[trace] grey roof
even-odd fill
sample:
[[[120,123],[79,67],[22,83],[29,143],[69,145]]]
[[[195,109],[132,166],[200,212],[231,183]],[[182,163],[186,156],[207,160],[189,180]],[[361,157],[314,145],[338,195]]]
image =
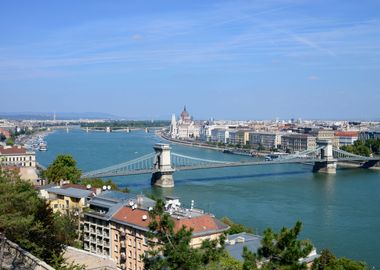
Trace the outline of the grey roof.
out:
[[[255,253],[257,253],[258,248],[262,245],[261,244],[262,236],[252,234],[243,232],[238,234],[230,235],[227,238],[226,249],[229,253],[233,257],[238,260],[243,261],[242,254],[244,245],[245,246],[247,246],[249,250]],[[237,239],[244,239],[244,242],[238,242]],[[234,244],[230,244],[232,240],[236,240]]]
[[[72,187],[63,189],[64,188],[56,187],[52,187],[45,189],[47,192],[56,194],[66,196],[77,198],[84,198],[88,197],[94,193],[90,190],[85,190],[81,189],[73,188]]]
[[[242,255],[244,246],[247,246],[248,249],[253,252],[256,253],[261,246],[261,241],[263,237],[261,236],[243,232],[238,234],[230,235],[227,238],[227,242],[225,247],[229,254],[233,257],[238,260],[243,261]],[[311,254],[305,258],[300,259],[300,263],[307,263],[312,262],[312,261],[320,256],[321,255],[312,253],[316,250],[314,249]],[[234,243],[230,243],[233,242],[234,240]]]
[[[125,193],[117,191],[110,190],[112,191],[104,191],[96,197],[106,199],[118,202],[125,200],[127,200],[135,197],[136,195],[131,194],[129,193]]]
[[[91,211],[85,214],[103,219],[108,220],[118,211],[131,200],[134,204],[137,203],[137,196],[134,194],[118,192],[119,191],[105,191],[100,194],[92,199],[89,203],[91,207],[91,205],[108,209],[106,212],[102,213],[95,211]],[[139,205],[139,208],[147,209],[155,205],[155,201],[143,196],[143,199],[141,205]]]

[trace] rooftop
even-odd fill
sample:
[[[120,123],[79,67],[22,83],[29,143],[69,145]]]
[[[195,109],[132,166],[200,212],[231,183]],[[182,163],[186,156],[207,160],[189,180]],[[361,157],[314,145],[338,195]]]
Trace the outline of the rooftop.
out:
[[[0,146],[0,154],[6,155],[19,154],[26,154],[27,151],[26,148],[19,146]]]
[[[65,196],[77,198],[85,198],[90,196],[94,193],[90,190],[86,190],[75,188],[70,187],[68,188],[55,187],[51,187],[45,189],[47,192]]]

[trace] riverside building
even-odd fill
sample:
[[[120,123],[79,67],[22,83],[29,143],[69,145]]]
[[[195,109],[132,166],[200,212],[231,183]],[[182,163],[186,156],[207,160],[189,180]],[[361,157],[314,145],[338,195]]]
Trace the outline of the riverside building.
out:
[[[249,135],[249,142],[251,146],[256,147],[262,146],[266,149],[272,149],[277,148],[280,146],[281,142],[281,136],[279,133],[263,132],[250,132]]]
[[[29,151],[25,148],[21,146],[0,146],[0,165],[7,169],[15,170],[19,172],[20,178],[23,180],[30,181],[36,185],[40,184],[36,169],[36,165],[35,152]]]
[[[170,134],[171,138],[176,139],[180,139],[184,140],[189,139],[196,139],[200,137],[200,125],[199,125],[193,121],[186,109],[185,105],[183,110],[178,121],[177,122],[176,117],[173,113],[170,128]]]
[[[335,132],[335,137],[338,138],[339,143],[339,147],[343,146],[355,144],[354,143],[357,139],[358,141],[359,133],[355,131],[337,131],[339,132]]]
[[[156,205],[154,201],[142,195],[135,196],[128,194],[120,195],[114,192],[95,197],[90,203],[91,211],[84,213],[84,249],[92,253],[108,256],[114,260],[121,269],[134,270],[143,270],[144,266],[142,258],[145,253],[149,250],[149,241],[156,241],[148,237],[150,219],[149,212]],[[213,216],[202,211],[193,208],[189,209],[182,208],[181,204],[177,198],[167,198],[165,206],[165,210],[171,215],[175,224],[175,230],[179,230],[183,225],[193,229],[193,235],[191,243],[192,247],[199,247],[204,239],[217,239],[228,227]]]
[[[0,164],[6,166],[30,167],[34,168],[36,167],[35,152],[31,151],[29,151],[25,148],[21,146],[0,146]]]
[[[283,150],[293,153],[295,152],[299,152],[307,150],[312,150],[316,148],[316,137],[305,134],[286,134],[288,135],[283,135],[281,138],[281,146]]]
[[[249,131],[247,130],[232,130],[230,131],[229,132],[229,143],[235,145],[246,145],[248,142],[249,144]]]

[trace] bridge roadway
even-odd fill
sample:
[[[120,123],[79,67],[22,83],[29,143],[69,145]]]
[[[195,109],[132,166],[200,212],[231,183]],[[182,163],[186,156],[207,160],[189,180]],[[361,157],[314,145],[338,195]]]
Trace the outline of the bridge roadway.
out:
[[[231,167],[242,167],[247,166],[268,165],[283,164],[296,163],[300,163],[313,165],[314,162],[323,162],[328,160],[326,159],[315,158],[313,159],[307,158],[303,159],[299,158],[297,159],[278,159],[270,161],[262,161],[264,160],[256,161],[246,161],[234,162],[212,163],[192,165],[181,165],[177,166],[173,163],[173,171],[181,171],[196,170],[209,169]],[[148,169],[121,170],[119,172],[116,171],[112,172],[106,172],[95,175],[95,177],[125,176],[132,175],[149,174],[154,173],[160,171],[155,169],[152,168]],[[361,160],[356,157],[349,157],[347,158],[340,158],[335,160],[338,162],[360,162],[375,161],[379,161],[379,158],[364,158]]]

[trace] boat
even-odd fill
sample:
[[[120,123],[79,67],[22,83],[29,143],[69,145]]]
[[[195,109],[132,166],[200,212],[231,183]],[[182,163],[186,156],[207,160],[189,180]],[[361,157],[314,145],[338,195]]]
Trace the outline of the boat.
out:
[[[47,143],[43,141],[39,143],[38,150],[41,151],[47,151]]]

